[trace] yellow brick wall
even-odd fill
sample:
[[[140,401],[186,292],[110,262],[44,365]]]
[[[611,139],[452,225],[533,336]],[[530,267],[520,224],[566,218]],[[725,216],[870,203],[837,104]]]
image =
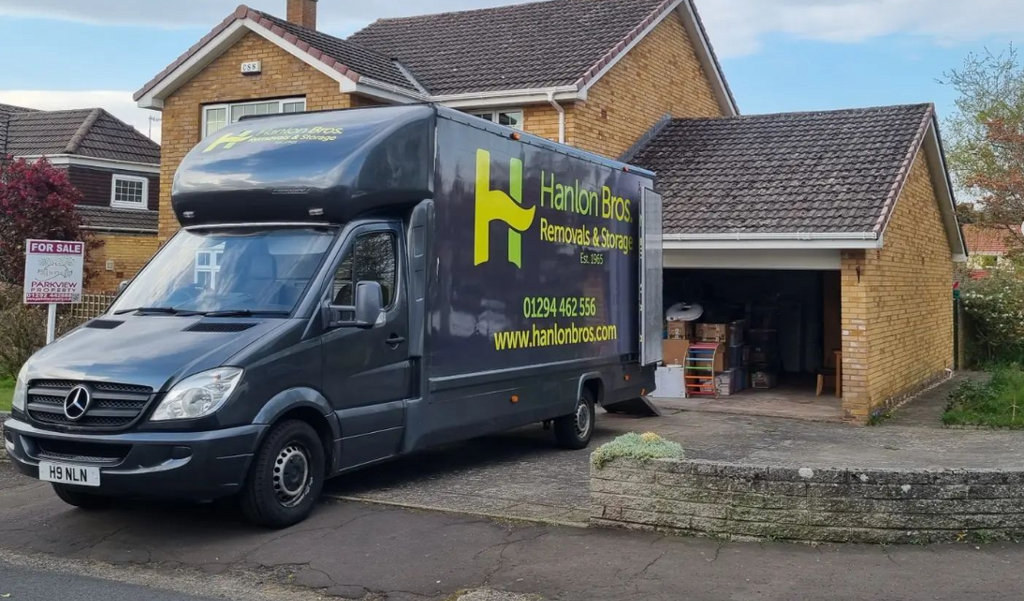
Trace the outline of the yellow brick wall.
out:
[[[165,240],[179,228],[170,206],[170,195],[174,173],[183,158],[201,140],[202,104],[286,97],[305,97],[307,111],[350,107],[349,94],[341,93],[337,82],[256,34],[249,33],[164,101],[163,113],[160,206],[160,240]],[[262,60],[262,74],[247,77],[239,72],[241,62]]]
[[[898,200],[884,236],[884,247],[879,250],[844,251],[842,257],[842,303],[844,412],[851,421],[865,422],[873,410],[898,400],[944,374],[953,365],[952,257],[931,179],[927,158],[922,152],[914,163],[908,182]]]
[[[568,143],[586,150],[614,158],[621,156],[662,117],[667,114],[677,117],[711,117],[724,116],[713,94],[708,77],[699,63],[691,41],[677,12],[673,12],[626,55],[589,90],[587,100],[571,107],[572,136],[568,138]]]
[[[86,268],[93,274],[86,287],[86,293],[115,292],[121,281],[133,278],[155,252],[159,245],[157,237],[152,235],[117,233],[95,233],[93,238],[102,242],[102,245],[89,251],[86,258]],[[114,271],[106,271],[106,260],[114,260]]]

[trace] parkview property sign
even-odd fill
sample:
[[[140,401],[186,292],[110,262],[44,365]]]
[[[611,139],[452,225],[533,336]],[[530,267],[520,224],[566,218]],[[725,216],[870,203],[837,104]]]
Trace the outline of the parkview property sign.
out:
[[[24,283],[24,304],[69,304],[81,302],[85,243],[79,242],[36,240],[26,240],[26,265]]]

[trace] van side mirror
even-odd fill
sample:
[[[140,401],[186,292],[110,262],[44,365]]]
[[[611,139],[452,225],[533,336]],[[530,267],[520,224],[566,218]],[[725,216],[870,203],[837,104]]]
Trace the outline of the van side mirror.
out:
[[[384,310],[382,288],[378,282],[370,281],[363,281],[356,284],[354,299],[354,306],[343,306],[329,305],[325,307],[325,319],[326,329],[331,329],[345,327],[371,328],[376,325]]]
[[[118,295],[122,293],[128,286],[130,284],[130,280],[122,280],[119,284],[117,289],[117,293]]]

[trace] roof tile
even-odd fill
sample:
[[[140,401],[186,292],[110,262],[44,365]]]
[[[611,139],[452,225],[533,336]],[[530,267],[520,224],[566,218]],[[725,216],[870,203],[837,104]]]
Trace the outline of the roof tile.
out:
[[[907,172],[909,161],[934,113],[930,104],[819,112],[778,114],[714,119],[674,119],[640,149],[630,162],[657,172],[659,189],[664,199],[664,229],[671,234],[772,233],[873,233],[891,208],[890,200]]]

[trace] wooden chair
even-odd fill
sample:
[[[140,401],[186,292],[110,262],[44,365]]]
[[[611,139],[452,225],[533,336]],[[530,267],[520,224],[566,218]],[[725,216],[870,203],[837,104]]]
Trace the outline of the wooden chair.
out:
[[[825,386],[826,378],[830,378],[834,383],[836,397],[841,397],[841,350],[834,350],[827,354],[824,359],[825,365],[817,370],[817,379],[816,396],[821,396],[823,390]]]

